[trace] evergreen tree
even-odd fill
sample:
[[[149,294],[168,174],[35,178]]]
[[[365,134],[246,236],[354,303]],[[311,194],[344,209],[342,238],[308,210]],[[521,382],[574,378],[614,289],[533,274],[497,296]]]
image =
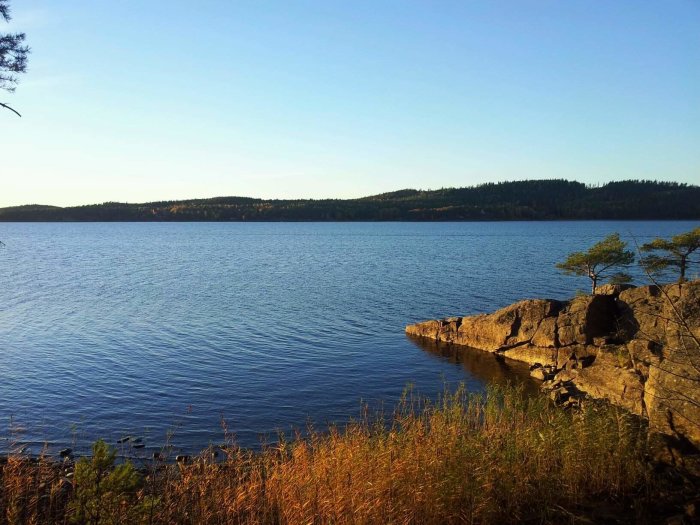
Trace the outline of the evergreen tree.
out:
[[[575,252],[569,255],[565,261],[555,266],[568,275],[585,276],[590,277],[592,285],[591,293],[594,294],[598,281],[604,277],[604,273],[611,269],[628,266],[633,262],[635,257],[633,252],[626,250],[626,242],[622,241],[618,233],[614,233],[594,245],[587,252]],[[615,282],[628,281],[626,274],[618,272],[614,274]]]
[[[27,62],[27,58],[30,51],[29,47],[24,44],[26,36],[24,33],[0,33],[0,89],[9,92],[14,92],[18,80],[16,75],[22,73],[26,72]],[[9,22],[11,18],[9,4],[8,0],[0,0],[0,16],[5,22]],[[19,115],[19,113],[8,105],[4,103],[0,102],[1,106]]]
[[[677,269],[679,273],[678,283],[683,283],[686,279],[686,272],[689,265],[700,263],[699,259],[693,258],[693,254],[700,249],[700,226],[691,231],[674,236],[670,240],[658,238],[649,243],[644,244],[640,249],[643,252],[649,252],[650,254],[642,258],[641,262],[644,268],[653,273],[660,273],[668,269],[673,268]],[[659,254],[652,252],[661,252]]]

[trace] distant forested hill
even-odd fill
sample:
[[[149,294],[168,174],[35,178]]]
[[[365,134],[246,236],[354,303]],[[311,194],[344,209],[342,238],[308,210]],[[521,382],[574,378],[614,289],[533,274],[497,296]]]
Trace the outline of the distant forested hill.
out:
[[[432,191],[404,190],[356,199],[294,200],[268,200],[240,197],[229,197],[130,204],[112,202],[74,207],[61,207],[34,205],[0,208],[0,221],[448,221],[475,220],[638,219],[700,219],[700,187],[685,184],[649,181],[622,181],[594,187],[566,180],[529,180],[513,182],[493,183],[463,188],[451,188]]]

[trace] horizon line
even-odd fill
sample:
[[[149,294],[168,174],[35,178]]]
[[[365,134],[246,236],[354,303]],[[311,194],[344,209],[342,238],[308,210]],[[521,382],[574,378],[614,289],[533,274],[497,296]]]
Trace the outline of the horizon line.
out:
[[[485,186],[494,186],[514,183],[533,182],[561,182],[581,184],[587,189],[604,187],[612,184],[628,182],[661,184],[682,186],[691,188],[700,186],[688,182],[670,181],[651,179],[626,179],[614,180],[601,183],[585,183],[574,179],[558,178],[545,178],[541,179],[523,179],[503,180],[495,182],[490,181],[466,186],[445,186],[438,188],[404,188],[354,197],[317,197],[275,198],[257,197],[241,195],[217,195],[206,197],[193,197],[140,201],[117,201],[107,200],[99,202],[88,202],[80,204],[61,205],[34,203],[29,203],[0,206],[0,210],[14,208],[29,207],[34,206],[41,207],[62,208],[60,209],[111,204],[138,205],[199,201],[207,201],[217,199],[247,199],[265,202],[304,201],[347,201],[364,199],[397,193],[410,191],[418,193],[426,193],[442,191],[469,189],[474,189]]]

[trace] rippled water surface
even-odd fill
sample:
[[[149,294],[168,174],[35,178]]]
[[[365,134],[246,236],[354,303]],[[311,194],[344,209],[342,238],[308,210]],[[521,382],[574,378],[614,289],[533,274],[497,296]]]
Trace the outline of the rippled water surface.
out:
[[[518,376],[519,368],[497,361],[490,356],[456,356],[407,339],[403,325],[423,319],[490,311],[527,297],[566,298],[589,285],[585,280],[559,275],[553,265],[571,251],[582,249],[615,230],[642,243],[655,236],[676,234],[698,225],[690,222],[513,222],[509,223],[140,223],[0,224],[0,303],[0,449],[12,441],[29,444],[35,451],[44,440],[54,449],[76,441],[79,445],[100,436],[113,441],[126,434],[143,437],[149,448],[162,444],[169,432],[175,448],[192,451],[222,440],[222,417],[244,446],[255,446],[262,435],[304,426],[310,418],[317,428],[358,414],[362,403],[392,405],[409,383],[422,394],[435,395],[447,384],[465,381],[472,390],[483,389],[484,382]]]

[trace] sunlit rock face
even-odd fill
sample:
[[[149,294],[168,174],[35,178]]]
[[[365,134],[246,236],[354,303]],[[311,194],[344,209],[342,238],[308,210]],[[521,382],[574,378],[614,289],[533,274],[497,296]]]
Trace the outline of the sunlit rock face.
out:
[[[441,341],[468,346],[487,351],[502,351],[503,349],[529,343],[535,338],[545,346],[556,346],[555,341],[556,334],[553,322],[557,314],[564,304],[558,301],[537,299],[521,301],[491,314],[466,317],[455,317],[434,321],[428,321],[407,326],[405,331],[411,335],[433,338]]]
[[[407,326],[405,331],[411,335],[496,353],[536,366],[547,366],[547,372],[537,371],[539,377],[554,375],[553,384],[566,384],[592,397],[606,399],[638,415],[649,418],[651,428],[664,433],[681,435],[698,446],[700,439],[700,279],[679,285],[633,287],[623,286],[600,287],[595,295],[577,297],[567,302],[544,299],[524,300],[490,314],[427,321]]]

